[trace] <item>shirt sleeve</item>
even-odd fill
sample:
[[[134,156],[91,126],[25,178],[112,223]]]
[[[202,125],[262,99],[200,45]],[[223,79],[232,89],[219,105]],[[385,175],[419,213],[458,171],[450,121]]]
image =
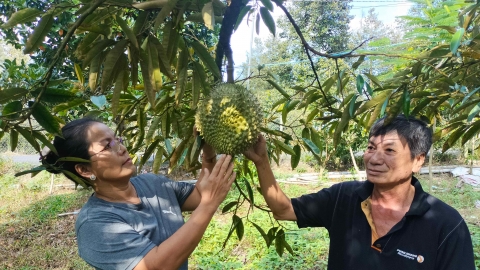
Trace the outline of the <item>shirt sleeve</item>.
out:
[[[440,270],[455,270],[459,269],[472,270],[476,269],[474,261],[472,241],[468,228],[464,220],[461,220],[457,227],[452,230],[441,243],[437,251],[437,259],[435,269]]]
[[[176,195],[179,206],[182,207],[184,203],[189,196],[193,191],[195,187],[193,184],[185,183],[187,182],[176,181],[172,181],[172,186]]]
[[[341,189],[342,183],[331,186],[333,187],[323,189],[316,193],[308,194],[291,200],[297,219],[297,224],[299,228],[312,227],[324,227],[328,229],[330,228],[332,217],[335,210],[336,200],[339,196]]]
[[[100,216],[88,219],[77,229],[77,236],[79,255],[88,263],[98,269],[133,269],[155,245],[146,237],[140,234],[129,225],[124,222],[118,217],[105,213]]]

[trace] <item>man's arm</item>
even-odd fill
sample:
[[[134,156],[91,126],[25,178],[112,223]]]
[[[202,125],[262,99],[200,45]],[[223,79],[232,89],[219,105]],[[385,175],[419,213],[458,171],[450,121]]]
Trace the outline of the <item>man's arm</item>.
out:
[[[269,163],[266,147],[266,142],[263,136],[260,135],[257,143],[251,148],[244,153],[245,157],[253,161],[257,169],[260,184],[262,193],[268,205],[272,211],[274,218],[278,220],[285,220],[296,221],[297,219],[291,201],[281,189],[275,179]]]

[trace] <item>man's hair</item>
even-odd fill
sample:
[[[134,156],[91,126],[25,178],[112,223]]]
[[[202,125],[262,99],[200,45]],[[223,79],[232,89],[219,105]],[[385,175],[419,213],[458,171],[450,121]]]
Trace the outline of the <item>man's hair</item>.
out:
[[[391,122],[384,124],[386,117],[380,119],[370,128],[369,138],[384,135],[396,131],[398,136],[406,140],[411,152],[411,158],[413,159],[417,156],[423,154],[427,155],[428,152],[432,144],[432,131],[424,121],[410,117],[406,117],[402,114],[394,118]]]

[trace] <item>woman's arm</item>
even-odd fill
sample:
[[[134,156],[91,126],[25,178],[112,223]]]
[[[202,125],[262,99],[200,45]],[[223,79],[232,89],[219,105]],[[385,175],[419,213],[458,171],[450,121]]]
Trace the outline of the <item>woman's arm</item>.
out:
[[[182,227],[165,241],[151,250],[137,265],[134,270],[161,269],[178,269],[185,261],[197,246],[217,208],[226,196],[236,176],[233,170],[233,166],[232,157],[223,155],[218,161],[211,171],[206,168],[203,179],[197,183],[196,188],[201,197],[198,206],[189,219]]]

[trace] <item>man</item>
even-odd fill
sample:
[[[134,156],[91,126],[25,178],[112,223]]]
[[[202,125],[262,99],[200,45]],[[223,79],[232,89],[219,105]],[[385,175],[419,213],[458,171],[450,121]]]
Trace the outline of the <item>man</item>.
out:
[[[268,161],[265,139],[260,136],[257,144],[246,152],[245,156],[253,161],[257,167],[262,193],[277,220],[297,221],[298,227],[326,227],[330,236],[330,245],[328,269],[332,270],[355,269],[353,270],[390,269],[432,269],[475,270],[471,238],[466,223],[455,209],[423,191],[420,183],[412,174],[420,170],[432,142],[432,132],[423,121],[398,115],[392,122],[384,125],[384,119],[378,120],[370,130],[368,146],[364,154],[364,161],[368,180],[363,182],[355,181],[339,183],[316,193],[290,199],[283,193],[275,179]]]

